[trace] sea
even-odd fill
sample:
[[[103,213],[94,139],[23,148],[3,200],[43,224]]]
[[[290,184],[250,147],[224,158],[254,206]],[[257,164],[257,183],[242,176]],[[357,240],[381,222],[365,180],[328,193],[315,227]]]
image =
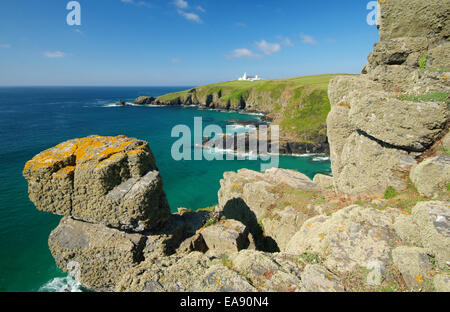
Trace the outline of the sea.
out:
[[[125,135],[148,141],[157,161],[171,209],[175,213],[179,207],[197,209],[217,205],[217,195],[224,172],[246,168],[260,171],[262,159],[246,159],[223,160],[187,160],[175,161],[171,155],[172,146],[180,137],[172,137],[172,128],[178,125],[186,125],[193,130],[195,117],[202,117],[203,126],[218,125],[224,129],[231,119],[257,120],[260,116],[234,112],[220,112],[212,110],[200,110],[194,107],[162,107],[118,106],[120,99],[130,103],[138,96],[156,96],[187,89],[187,87],[0,87],[0,292],[21,291],[28,292],[83,291],[82,287],[72,278],[58,268],[50,253],[47,242],[49,234],[58,224],[62,217],[38,211],[28,198],[27,184],[21,173],[25,163],[38,153],[66,140],[95,134],[107,136]],[[301,171],[311,178],[318,173],[330,173],[329,158],[318,155],[280,156],[279,167]],[[192,149],[196,148],[193,141]]]

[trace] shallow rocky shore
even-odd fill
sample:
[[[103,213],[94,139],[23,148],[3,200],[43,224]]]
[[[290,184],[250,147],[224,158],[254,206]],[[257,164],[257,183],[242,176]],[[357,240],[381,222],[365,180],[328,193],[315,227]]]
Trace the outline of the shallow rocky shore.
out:
[[[98,291],[196,291],[265,291],[288,292],[395,291],[450,291],[450,146],[448,101],[421,96],[434,92],[449,93],[448,71],[440,66],[449,64],[450,0],[410,0],[407,8],[401,0],[383,1],[380,25],[381,41],[375,46],[361,77],[335,77],[328,90],[333,109],[328,118],[328,136],[330,144],[333,176],[318,175],[312,180],[298,171],[275,169],[259,172],[243,169],[237,172],[226,172],[221,180],[217,206],[195,212],[180,207],[175,215],[170,213],[155,159],[146,142],[131,138],[94,136],[68,141],[39,154],[27,163],[23,173],[28,182],[30,198],[39,210],[65,216],[49,236],[50,250],[58,266],[73,276],[87,289]]]

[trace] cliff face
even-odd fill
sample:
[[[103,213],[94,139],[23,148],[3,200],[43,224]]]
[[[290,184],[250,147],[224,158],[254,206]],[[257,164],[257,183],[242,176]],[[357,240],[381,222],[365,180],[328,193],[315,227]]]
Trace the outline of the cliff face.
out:
[[[330,105],[327,94],[327,87],[330,79],[337,75],[320,75],[286,79],[258,81],[254,82],[240,81],[233,81],[198,87],[193,89],[161,96],[156,99],[149,97],[141,97],[135,100],[135,104],[176,105],[195,105],[201,108],[210,108],[226,110],[243,110],[249,112],[263,113],[272,120],[272,124],[280,125],[281,136],[286,142],[313,144],[318,150],[328,153],[327,149],[320,146],[327,145],[326,132],[326,117],[330,109]],[[296,150],[295,146],[291,144],[291,149]],[[302,152],[301,147],[298,152]]]
[[[408,5],[398,0],[381,2],[380,36],[381,40],[375,46],[368,58],[368,63],[359,77],[336,77],[330,82],[329,95],[332,108],[327,121],[334,181],[337,190],[352,195],[364,193],[375,194],[384,193],[389,186],[398,191],[406,189],[411,168],[421,161],[422,157],[435,150],[435,146],[448,131],[450,86],[449,82],[450,46],[449,36],[450,22],[450,1],[433,0],[429,1],[418,0],[408,1]],[[441,187],[441,193],[445,191],[445,183]]]

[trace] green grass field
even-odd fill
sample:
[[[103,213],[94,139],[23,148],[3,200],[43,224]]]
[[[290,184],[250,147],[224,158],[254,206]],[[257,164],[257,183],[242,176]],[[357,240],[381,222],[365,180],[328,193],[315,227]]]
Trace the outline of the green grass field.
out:
[[[216,93],[221,91],[225,96],[238,98],[251,90],[260,91],[267,91],[271,92],[273,96],[280,96],[282,91],[288,86],[293,87],[307,87],[322,90],[327,90],[330,79],[339,74],[324,74],[322,75],[306,76],[283,79],[264,80],[252,82],[248,81],[231,81],[201,86],[196,88],[197,92],[202,93]],[[172,93],[161,96],[158,99],[162,101],[169,101],[177,98],[186,96],[190,90],[186,90],[180,92]]]
[[[188,96],[195,96],[196,101],[204,105],[208,102],[212,102],[216,108],[239,109],[245,104],[245,109],[267,113],[274,121],[274,124],[279,124],[283,133],[292,139],[305,142],[314,142],[318,136],[326,135],[326,118],[331,108],[328,97],[328,84],[334,76],[347,74],[324,74],[322,75],[306,76],[283,79],[264,80],[252,82],[246,81],[231,81],[201,86],[196,88],[175,93],[164,95],[158,98],[161,102],[169,102],[179,99],[183,102]]]

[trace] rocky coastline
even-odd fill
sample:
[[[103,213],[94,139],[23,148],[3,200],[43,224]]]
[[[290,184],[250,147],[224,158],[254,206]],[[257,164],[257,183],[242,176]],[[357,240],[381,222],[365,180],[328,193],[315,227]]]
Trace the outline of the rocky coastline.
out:
[[[279,149],[277,154],[284,155],[295,155],[318,154],[322,154],[329,155],[330,150],[328,140],[326,134],[317,134],[313,140],[307,141],[293,139],[282,131],[280,133],[280,139],[275,142],[271,142],[269,133],[268,148],[270,153],[272,144],[277,143]],[[190,107],[194,106],[198,109],[211,109],[226,112],[243,112],[249,114],[255,114],[260,115],[259,120],[261,121],[232,120],[228,120],[229,125],[235,125],[247,127],[252,126],[258,129],[260,125],[268,125],[268,128],[273,123],[273,119],[269,117],[270,113],[258,111],[236,110],[225,109],[221,108],[207,107],[200,103],[192,104],[192,101],[187,101],[163,102],[153,97],[140,97],[135,100],[134,105],[168,106],[183,106]],[[249,135],[238,134],[234,134],[232,141],[237,142],[241,136],[245,136],[245,153],[253,152],[257,154],[260,154],[259,149],[252,151],[249,148]],[[220,139],[210,140],[208,138],[200,145],[205,148],[210,148],[218,144]],[[225,147],[225,149],[233,152],[237,152],[237,143],[231,148],[226,145],[230,145],[224,141],[221,146]],[[225,141],[226,136],[224,136]]]
[[[407,8],[402,0],[381,2],[380,42],[375,45],[361,76],[342,76],[332,79],[328,91],[332,109],[326,120],[333,176],[317,175],[311,180],[301,172],[275,168],[260,172],[244,169],[234,172],[225,172],[218,193],[218,205],[196,211],[180,208],[177,213],[171,213],[156,162],[148,143],[134,138],[93,136],[67,141],[40,153],[26,164],[23,173],[28,182],[29,198],[39,210],[65,216],[49,236],[49,247],[58,267],[72,276],[85,288],[96,291],[143,292],[191,291],[196,292],[340,292],[347,291],[450,292],[450,164],[449,101],[441,95],[450,93],[449,70],[442,65],[450,64],[450,0],[409,0]]]
[[[193,88],[188,90],[161,96],[156,98],[149,96],[141,96],[134,101],[133,105],[154,106],[172,106],[195,107],[201,110],[214,110],[222,112],[235,112],[258,115],[261,122],[280,126],[280,142],[283,146],[280,154],[305,154],[312,153],[329,154],[328,142],[326,138],[326,116],[330,109],[330,105],[327,93],[327,87],[329,80],[337,75],[332,74],[326,75],[309,76],[275,80],[270,80],[253,83],[245,83],[227,82]],[[305,127],[306,122],[309,126]]]

